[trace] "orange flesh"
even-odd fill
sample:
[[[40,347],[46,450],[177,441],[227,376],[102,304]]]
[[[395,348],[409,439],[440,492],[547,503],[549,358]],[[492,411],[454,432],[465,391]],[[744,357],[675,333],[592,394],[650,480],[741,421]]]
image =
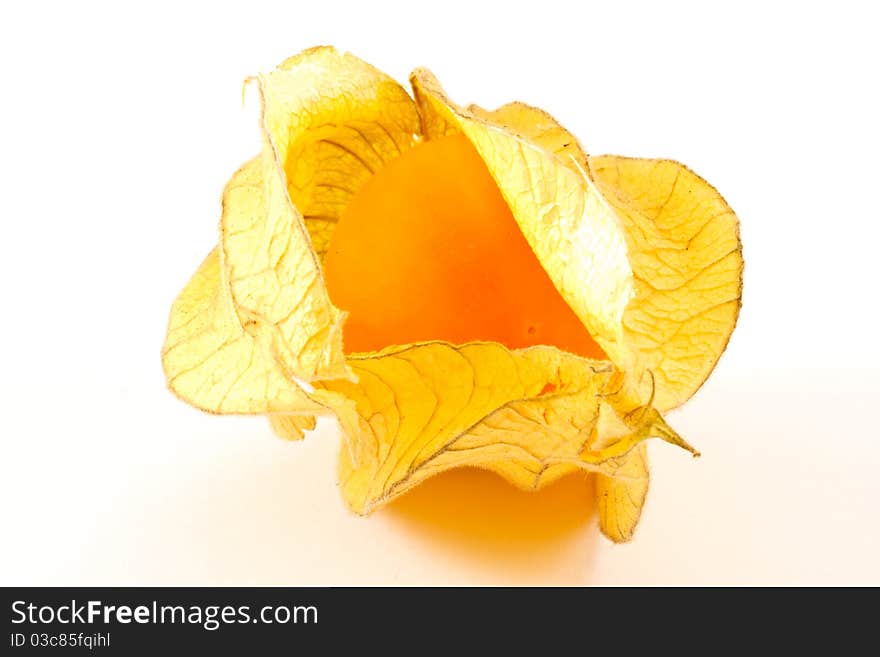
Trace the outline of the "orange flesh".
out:
[[[350,313],[344,328],[345,352],[374,351],[391,345],[441,339],[456,344],[479,340],[499,342],[513,349],[545,343],[585,357],[606,358],[602,350],[562,298],[528,244],[482,159],[464,136],[458,135],[421,143],[381,169],[352,199],[335,229],[325,261],[325,278],[333,304]]]

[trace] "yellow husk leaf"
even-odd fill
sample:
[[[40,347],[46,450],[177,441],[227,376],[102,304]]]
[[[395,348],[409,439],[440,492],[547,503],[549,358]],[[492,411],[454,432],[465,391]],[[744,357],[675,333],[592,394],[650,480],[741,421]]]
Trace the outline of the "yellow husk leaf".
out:
[[[173,304],[162,359],[169,388],[182,399],[203,410],[214,413],[266,413],[289,410],[308,412],[327,412],[324,408],[310,398],[291,378],[274,356],[271,341],[266,333],[248,332],[243,326],[233,306],[218,250],[214,249],[207,257],[186,287]]]
[[[696,174],[678,162],[612,156],[590,157],[591,167],[597,184],[617,211],[625,230],[635,281],[636,296],[627,307],[623,319],[625,339],[638,358],[638,369],[632,372],[633,379],[642,382],[643,390],[651,386],[640,373],[651,372],[655,387],[654,406],[662,411],[677,407],[689,399],[708,377],[724,350],[735,326],[741,304],[743,263],[737,217],[717,191]]]
[[[411,146],[418,123],[414,103],[399,84],[353,56],[328,48],[315,48],[290,59],[273,72],[256,79],[262,102],[263,151],[235,174],[224,191],[220,233],[220,254],[201,268],[172,309],[163,357],[169,386],[176,394],[201,409],[218,413],[263,413],[282,410],[297,413],[330,412],[295,382],[349,377],[342,347],[342,314],[330,301],[323,282],[319,256],[312,244],[327,246],[324,237],[347,199],[370,174],[368,167],[381,165],[381,159]],[[284,437],[295,436],[297,428],[273,421],[273,427]],[[348,187],[342,199],[342,184],[333,186],[333,176],[345,178]],[[310,213],[306,219],[291,199],[296,198]]]
[[[330,47],[319,47],[308,50],[285,61],[274,72],[259,76],[258,81],[262,94],[264,111],[264,128],[286,175],[287,189],[291,201],[302,217],[310,235],[314,252],[322,262],[332,231],[351,198],[378,169],[414,145],[419,126],[419,120],[414,102],[405,89],[394,80],[358,58]]]
[[[622,317],[625,307],[634,294],[632,274],[628,260],[624,233],[617,215],[585,173],[571,169],[572,161],[565,162],[553,152],[525,137],[522,129],[510,130],[502,121],[492,122],[484,111],[479,116],[450,102],[431,72],[420,68],[412,74],[411,80],[420,112],[428,117],[422,123],[433,126],[443,123],[446,135],[453,129],[465,134],[482,157],[532,249],[562,296],[615,364],[626,370],[631,358],[623,339]]]
[[[598,504],[600,527],[603,533],[615,542],[619,543],[631,540],[639,520],[649,487],[649,473],[647,461],[647,445],[642,443],[625,455],[614,461],[617,468],[613,475],[598,474],[596,478],[596,492]]]
[[[557,156],[563,164],[578,174],[585,173],[590,176],[588,159],[577,138],[569,132],[545,111],[518,101],[514,101],[490,111],[473,104],[467,106],[468,111],[492,124],[502,126],[509,131]]]
[[[322,386],[353,402],[355,415],[346,422],[351,439],[340,460],[340,479],[345,499],[356,512],[368,513],[429,477],[454,467],[475,466],[493,470],[522,489],[536,489],[577,468],[614,477],[623,462],[620,458],[652,435],[674,442],[680,441],[655,412],[626,413],[619,421],[628,431],[610,441],[595,433],[601,405],[616,404],[613,389],[618,374],[610,363],[584,359],[548,346],[511,351],[496,343],[472,343],[461,346],[435,342],[389,349],[375,354],[348,358],[358,381],[323,382]]]
[[[641,399],[652,391],[656,409],[665,411],[685,403],[708,377],[723,352],[735,326],[740,306],[743,264],[737,217],[717,191],[680,162],[611,156],[588,157],[576,138],[544,111],[515,101],[490,112],[471,104],[468,110],[544,148],[565,162],[586,172],[616,212],[623,228],[635,284],[635,295],[629,302],[623,315],[623,338],[632,356],[628,370],[631,379],[638,384]]]
[[[290,375],[304,381],[347,376],[342,349],[342,313],[332,305],[325,289],[319,264],[311,248],[309,238],[300,216],[287,197],[284,172],[278,166],[272,145],[267,140],[261,156],[249,162],[236,174],[224,193],[220,243],[230,296],[243,327],[253,335],[260,334],[271,347],[272,353]]]

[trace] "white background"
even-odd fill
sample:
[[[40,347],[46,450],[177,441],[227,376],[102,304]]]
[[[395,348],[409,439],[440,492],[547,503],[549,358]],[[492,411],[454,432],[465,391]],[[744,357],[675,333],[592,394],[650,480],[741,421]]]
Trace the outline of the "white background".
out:
[[[877,336],[878,165],[877,22],[862,3],[731,3],[727,10],[704,3],[497,3],[341,3],[320,2],[147,4],[141,9],[73,3],[6,3],[0,13],[0,181],[2,317],[0,324],[0,505],[0,584],[465,584],[469,583],[880,584],[880,429],[880,349]],[[546,108],[579,136],[589,151],[682,160],[718,187],[741,217],[746,263],[744,305],[738,329],[714,376],[692,401],[668,419],[705,455],[696,461],[666,445],[652,445],[654,479],[645,515],[633,544],[615,547],[599,536],[585,483],[575,479],[533,496],[516,492],[488,475],[454,474],[430,483],[366,521],[348,514],[335,488],[336,429],[328,422],[298,445],[277,440],[261,418],[210,417],[188,407],[166,392],[159,359],[169,304],[216,239],[220,192],[228,176],[259,147],[254,99],[241,103],[241,81],[306,47],[323,43],[351,51],[402,81],[416,65],[430,66],[455,100],[492,106],[517,98]]]

